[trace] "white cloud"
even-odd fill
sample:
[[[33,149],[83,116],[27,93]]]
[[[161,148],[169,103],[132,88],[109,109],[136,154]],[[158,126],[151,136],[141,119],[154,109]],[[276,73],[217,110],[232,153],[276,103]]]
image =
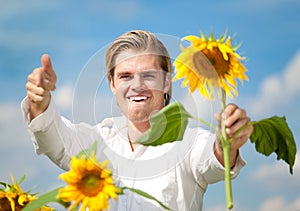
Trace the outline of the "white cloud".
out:
[[[289,104],[299,95],[300,89],[299,77],[300,61],[300,52],[299,50],[291,60],[288,65],[282,73],[278,75],[273,75],[265,79],[260,88],[259,94],[256,98],[252,100],[247,100],[253,104],[250,104],[250,112],[255,115],[259,115],[266,112],[266,111],[270,112],[274,111],[277,107],[282,107]]]
[[[268,199],[260,206],[259,211],[271,211],[269,210],[276,211],[283,211],[281,210],[288,211],[299,211],[300,209],[300,197],[296,198],[294,201],[290,202],[286,201],[284,197],[278,196],[274,197],[272,197]]]
[[[217,205],[212,207],[206,208],[205,207],[203,211],[224,211],[226,209],[226,205]]]
[[[27,136],[25,127],[23,123],[23,119],[20,106],[18,103],[3,103],[1,104],[0,105],[0,132],[1,136],[0,137],[0,141],[1,147],[7,147],[7,146],[19,148],[27,144],[23,139]]]
[[[73,88],[71,84],[65,84],[60,87],[54,92],[53,93],[53,97],[57,106],[62,109],[70,111],[72,107],[73,93]]]
[[[2,148],[8,147],[17,148],[28,147],[32,147],[30,142],[30,138],[26,130],[20,104],[22,102],[2,102],[0,105],[0,135],[1,133],[0,139],[0,143]],[[54,94],[55,101],[59,108],[66,110],[71,110],[72,100],[72,89],[71,85],[66,84],[58,89]]]
[[[62,170],[52,164],[49,159],[44,156],[37,156],[34,152],[34,148],[29,135],[26,130],[23,120],[22,114],[19,102],[15,103],[6,102],[0,104],[0,151],[0,164],[1,168],[0,173],[0,181],[11,183],[11,176],[14,176],[16,180],[20,179],[24,175],[26,175],[26,179],[21,186],[26,191],[30,189],[34,192],[40,192],[40,190],[46,192],[52,189],[60,182],[57,176]]]
[[[286,86],[287,94],[292,95],[299,92],[300,90],[299,76],[300,64],[300,51],[297,52],[297,53],[288,65],[285,71],[284,70],[283,79],[284,81]]]
[[[281,192],[285,191],[289,191],[292,187],[293,190],[298,189],[300,189],[300,152],[298,152],[293,169],[293,175],[289,175],[289,168],[287,164],[285,162],[277,161],[271,165],[269,164],[261,165],[254,173],[251,177],[257,183],[259,183],[261,188],[266,188],[270,190],[281,190]]]
[[[19,102],[17,103],[11,103],[8,102],[0,104],[0,147],[0,167],[1,165],[0,181],[11,182],[10,178],[12,174],[16,179],[18,179],[25,174],[27,178],[22,185],[28,185],[29,188],[36,187],[37,181],[39,180],[43,180],[44,184],[52,184],[52,181],[47,180],[46,178],[51,178],[52,179],[53,172],[58,172],[57,167],[53,168],[54,166],[51,162],[44,157],[44,159],[35,155],[33,146],[31,142],[30,137],[26,130],[23,120],[22,114]],[[40,174],[46,174],[51,176],[44,177]]]
[[[204,206],[203,211],[221,211],[228,210],[226,206],[226,204],[221,204],[223,205],[216,205],[211,207],[205,208]],[[231,211],[249,211],[251,210],[247,209],[241,207],[236,203],[235,202],[233,209],[232,207]]]

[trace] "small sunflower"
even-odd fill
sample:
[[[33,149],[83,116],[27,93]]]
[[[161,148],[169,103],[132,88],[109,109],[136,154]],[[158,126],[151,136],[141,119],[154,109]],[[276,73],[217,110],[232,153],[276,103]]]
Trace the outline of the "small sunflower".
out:
[[[233,94],[238,96],[236,79],[239,79],[243,85],[243,80],[248,80],[246,73],[245,75],[246,69],[241,62],[241,61],[245,59],[235,52],[239,46],[232,47],[230,35],[227,39],[225,32],[219,39],[215,39],[213,34],[207,37],[201,33],[200,37],[195,36],[193,35],[187,36],[182,39],[191,42],[190,46],[185,48],[181,46],[182,53],[176,58],[174,64],[177,72],[174,78],[175,81],[181,78],[185,78],[182,84],[183,87],[189,85],[190,92],[194,92],[197,87],[202,95],[209,99],[214,99],[214,87],[218,90],[218,94],[220,94],[220,88],[224,90],[229,97],[233,98]]]
[[[108,200],[111,198],[117,199],[117,196],[120,191],[113,183],[112,173],[107,167],[108,163],[107,161],[100,163],[97,161],[93,153],[88,159],[84,154],[79,160],[77,157],[72,157],[71,164],[70,162],[71,169],[67,172],[60,175],[60,178],[66,182],[68,186],[60,189],[57,197],[61,199],[66,202],[74,202],[69,208],[69,210],[72,210],[81,203],[83,204],[80,209],[81,211],[86,210],[87,207],[89,211],[98,211],[106,209],[107,210],[109,209],[109,205]]]
[[[25,207],[26,204],[34,200],[36,200],[36,196],[31,195],[27,192],[24,193],[20,187],[18,183],[16,183],[14,178],[12,175],[11,179],[12,181],[12,185],[2,183],[2,185],[5,185],[5,189],[0,189],[0,211],[10,211],[8,210],[14,211],[18,211]],[[45,206],[44,206],[39,209],[35,210],[38,211],[49,211],[53,210],[52,208]]]

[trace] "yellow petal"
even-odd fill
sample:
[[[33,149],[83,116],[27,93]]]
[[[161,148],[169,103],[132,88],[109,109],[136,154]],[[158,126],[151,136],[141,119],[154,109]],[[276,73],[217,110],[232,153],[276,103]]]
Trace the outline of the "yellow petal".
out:
[[[190,91],[192,94],[195,90],[197,86],[199,81],[197,77],[191,77],[190,80]]]
[[[65,173],[64,173],[60,175],[59,174],[59,178],[60,178],[66,182],[66,183],[70,184],[70,183],[72,184],[76,183],[81,180],[81,175],[74,173],[76,172],[70,171]]]
[[[226,49],[227,48],[223,45],[219,45],[219,48],[223,56],[224,60],[228,61],[228,57]]]
[[[24,203],[29,201],[27,195],[24,194],[20,196],[19,195],[18,202],[20,205],[24,206]]]
[[[203,40],[198,37],[193,35],[190,35],[183,38],[183,40],[186,40],[192,42],[192,43],[194,46],[198,46],[203,43]]]

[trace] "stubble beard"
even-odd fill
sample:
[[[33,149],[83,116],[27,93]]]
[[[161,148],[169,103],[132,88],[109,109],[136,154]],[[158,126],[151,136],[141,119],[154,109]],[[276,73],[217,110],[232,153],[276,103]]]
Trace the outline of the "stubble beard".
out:
[[[151,114],[150,112],[143,109],[144,110],[137,110],[129,111],[128,116],[128,120],[136,124],[148,122],[150,121],[150,114]]]

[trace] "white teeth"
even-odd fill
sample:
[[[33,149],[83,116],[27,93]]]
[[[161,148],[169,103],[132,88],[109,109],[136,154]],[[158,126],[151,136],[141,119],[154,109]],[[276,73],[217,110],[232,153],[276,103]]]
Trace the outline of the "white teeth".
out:
[[[131,99],[129,100],[134,101],[140,101],[145,100],[148,98],[145,96],[134,96],[129,98]]]

